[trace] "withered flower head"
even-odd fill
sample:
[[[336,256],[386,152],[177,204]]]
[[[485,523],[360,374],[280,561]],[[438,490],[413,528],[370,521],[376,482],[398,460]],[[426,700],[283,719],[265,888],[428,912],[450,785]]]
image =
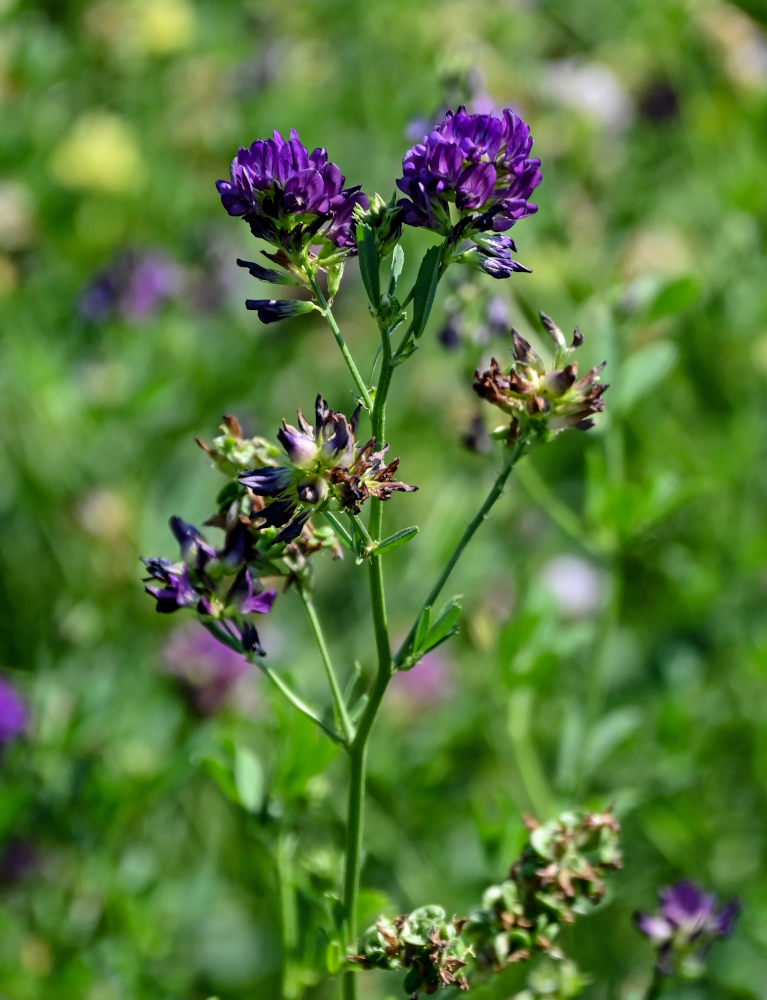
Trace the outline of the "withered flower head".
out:
[[[506,438],[509,443],[529,434],[533,440],[546,440],[567,428],[586,430],[594,425],[593,415],[604,410],[602,395],[609,386],[598,381],[604,364],[596,366],[579,379],[577,362],[570,360],[572,354],[583,342],[583,335],[576,330],[569,348],[561,331],[548,316],[541,312],[541,319],[555,346],[555,359],[549,367],[519,332],[512,329],[515,361],[506,374],[494,357],[486,371],[475,371],[474,388],[476,393],[512,417]]]
[[[385,458],[387,448],[372,439],[362,446],[357,445],[355,439],[359,416],[359,406],[350,418],[330,408],[322,396],[318,395],[315,404],[315,422],[313,427],[299,410],[297,427],[284,422],[277,436],[288,457],[290,465],[255,467],[240,475],[239,480],[253,495],[272,499],[260,512],[261,526],[283,527],[276,541],[289,542],[298,537],[312,513],[325,506],[359,513],[361,504],[372,495],[385,501],[396,491],[411,492],[417,488],[393,478],[399,464],[398,458],[387,464]]]

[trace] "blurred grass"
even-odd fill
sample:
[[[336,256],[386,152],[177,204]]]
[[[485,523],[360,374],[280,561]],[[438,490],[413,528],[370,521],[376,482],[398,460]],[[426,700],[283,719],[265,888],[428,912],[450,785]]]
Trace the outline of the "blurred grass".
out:
[[[651,907],[657,887],[684,874],[745,903],[739,934],[712,953],[710,995],[760,998],[767,977],[764,868],[766,691],[764,405],[767,345],[764,253],[767,60],[763,5],[671,0],[527,2],[215,4],[176,0],[55,4],[5,1],[0,7],[0,294],[3,310],[0,380],[0,665],[32,706],[30,736],[4,753],[0,838],[31,841],[36,861],[0,898],[0,992],[15,1000],[263,996],[278,991],[280,920],[273,859],[286,830],[299,826],[289,857],[304,929],[337,886],[344,769],[336,760],[325,777],[317,740],[253,678],[247,701],[204,723],[192,717],[159,669],[161,648],[176,623],[155,615],[140,586],[139,553],[173,554],[167,516],[203,521],[219,483],[192,437],[211,438],[223,412],[238,414],[251,431],[270,435],[321,390],[337,409],[352,403],[348,382],[327,332],[311,319],[262,330],[241,303],[253,286],[233,260],[253,253],[247,228],[223,214],[213,186],[239,145],[295,125],[308,145],[324,145],[350,181],[389,196],[407,145],[406,124],[441,107],[449,68],[477,69],[497,106],[512,104],[530,121],[544,172],[539,214],[516,228],[521,258],[535,272],[481,292],[503,294],[524,332],[539,308],[586,333],[588,361],[608,360],[607,414],[595,432],[564,435],[538,455],[495,512],[451,585],[466,596],[465,627],[448,648],[449,697],[414,708],[395,695],[374,742],[366,869],[368,918],[433,900],[461,913],[504,871],[519,844],[521,812],[549,803],[617,803],[625,828],[626,866],[604,911],[575,928],[573,948],[594,981],[589,997],[637,997],[651,956],[630,925],[632,910]],[[389,504],[391,529],[419,522],[422,534],[390,559],[393,632],[407,631],[414,593],[424,593],[495,470],[495,459],[467,453],[459,440],[477,409],[468,380],[486,347],[445,353],[430,336],[393,391],[389,434],[404,477],[422,488]],[[184,271],[183,292],[139,322],[115,315],[93,323],[77,312],[82,292],[115,255],[130,248],[163,251]],[[318,566],[318,598],[339,663],[372,665],[358,578],[347,563]],[[265,627],[273,664],[317,700],[324,699],[320,669],[297,603],[286,594]],[[247,817],[220,794],[204,761],[227,762],[238,744],[260,760],[268,793],[262,811]],[[546,583],[546,567],[564,553],[586,560],[603,574],[602,599],[574,620]],[[339,319],[364,371],[374,352],[354,263],[338,298]],[[322,957],[322,942],[301,934],[296,977]],[[513,972],[475,994],[506,998],[521,978]],[[388,980],[369,977],[369,998],[395,992]],[[425,244],[407,234],[409,267]],[[330,997],[331,987],[308,987],[307,997]]]

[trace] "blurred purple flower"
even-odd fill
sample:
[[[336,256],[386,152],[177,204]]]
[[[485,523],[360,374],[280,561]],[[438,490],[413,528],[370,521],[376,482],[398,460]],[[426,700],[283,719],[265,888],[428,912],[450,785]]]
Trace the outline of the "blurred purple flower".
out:
[[[190,623],[174,631],[163,648],[162,655],[166,672],[178,680],[196,711],[205,716],[211,715],[218,711],[227,700],[242,677],[253,669],[245,657],[222,644],[204,628],[195,623]]]
[[[740,908],[739,900],[733,900],[719,909],[716,895],[704,893],[695,883],[683,880],[659,892],[660,913],[648,914],[639,912],[635,914],[635,921],[640,931],[647,936],[658,950],[656,966],[662,975],[673,975],[678,963],[687,959],[699,963],[717,938],[727,937],[733,932]]]
[[[231,164],[231,179],[216,181],[223,206],[230,215],[243,217],[249,223],[254,234],[288,251],[323,242],[352,251],[355,247],[351,224],[355,206],[369,208],[369,201],[358,186],[344,188],[345,178],[338,166],[330,161],[325,148],[317,148],[312,153],[302,144],[297,130],[292,129],[287,140],[275,129],[272,139],[258,140],[248,148],[241,147]]]
[[[0,884],[11,885],[17,882],[27,874],[33,866],[38,854],[31,842],[18,837],[12,837],[4,845],[0,853]]]
[[[183,283],[183,272],[178,264],[161,251],[146,251],[130,250],[116,256],[102,271],[97,274],[81,295],[78,309],[83,318],[96,322],[116,314],[128,322],[140,322],[155,313],[165,304],[179,294]]]
[[[451,205],[464,223],[460,234],[467,237],[480,232],[505,232],[518,220],[537,211],[537,205],[527,200],[541,181],[540,160],[530,157],[532,142],[529,126],[507,108],[500,117],[486,114],[469,114],[462,105],[457,112],[448,111],[444,120],[406,153],[403,162],[403,175],[396,184],[406,196],[399,201],[405,224],[428,228],[446,235],[452,230]]]
[[[421,709],[445,700],[451,696],[453,688],[448,661],[440,651],[433,651],[426,654],[413,668],[396,672],[392,678],[391,687],[393,692],[408,708]]]
[[[18,737],[24,730],[28,722],[28,712],[24,703],[11,685],[0,676],[0,748]]]

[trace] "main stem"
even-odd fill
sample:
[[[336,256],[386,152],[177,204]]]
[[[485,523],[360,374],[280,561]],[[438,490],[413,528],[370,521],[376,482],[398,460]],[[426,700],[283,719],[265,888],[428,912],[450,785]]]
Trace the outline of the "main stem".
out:
[[[521,438],[516,441],[508,458],[481,507],[464,532],[452,553],[445,567],[426,598],[422,608],[405,640],[402,644],[394,660],[395,668],[401,664],[413,640],[419,619],[427,607],[433,606],[463,552],[495,503],[501,496],[514,466],[524,452],[527,440]]]
[[[386,609],[382,558],[370,558],[369,563],[369,583],[377,658],[376,676],[350,748],[350,776],[347,817],[344,904],[346,923],[346,954],[356,945],[358,936],[357,915],[363,835],[364,804],[366,783],[367,751],[371,731],[392,674],[392,661]],[[384,444],[385,426],[385,406],[392,373],[392,356],[389,330],[381,329],[383,352],[381,376],[371,417],[373,435],[380,443]],[[372,499],[369,533],[374,543],[382,537],[382,500]],[[343,1000],[357,1000],[357,977],[355,971],[347,970],[343,978]]]

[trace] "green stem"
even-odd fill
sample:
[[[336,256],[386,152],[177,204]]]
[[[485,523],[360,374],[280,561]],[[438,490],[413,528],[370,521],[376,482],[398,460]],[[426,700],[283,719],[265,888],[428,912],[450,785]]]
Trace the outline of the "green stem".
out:
[[[514,466],[523,454],[527,443],[524,437],[516,441],[508,458],[482,505],[475,516],[465,530],[438,579],[430,591],[411,629],[394,658],[395,667],[399,666],[405,658],[414,637],[419,619],[426,609],[433,605],[465,549],[497,500],[502,494]]]
[[[657,1000],[663,991],[664,982],[664,978],[656,968],[646,994],[644,1000]]]
[[[295,848],[295,839],[281,833],[278,837],[275,855],[277,872],[283,952],[282,975],[282,997],[286,1000],[295,1000],[300,994],[295,957],[298,943],[298,918],[295,894],[295,878],[293,868],[293,856]]]
[[[346,739],[329,726],[293,692],[291,688],[261,660],[251,658],[250,662],[254,663],[267,677],[286,699],[303,715],[309,719],[320,728],[335,742],[343,746],[347,746]]]
[[[336,716],[336,724],[341,730],[347,743],[351,743],[354,736],[354,728],[349,716],[343,695],[335,673],[319,619],[312,598],[305,588],[299,584],[298,591],[307,613],[327,676],[333,699]]]
[[[331,309],[317,281],[316,275],[310,271],[309,278],[313,292],[329,325],[352,377],[363,401],[369,412],[373,410],[373,402],[368,389],[358,370],[339,328]]]
[[[386,609],[382,559],[370,559],[369,564],[369,581],[377,656],[377,673],[350,749],[350,775],[347,821],[344,895],[347,952],[357,944],[357,915],[363,833],[363,823],[368,740],[392,673],[392,662]],[[373,499],[369,532],[375,541],[380,540],[382,527],[382,501]],[[348,969],[343,978],[343,1000],[357,1000],[357,977],[354,971]]]

